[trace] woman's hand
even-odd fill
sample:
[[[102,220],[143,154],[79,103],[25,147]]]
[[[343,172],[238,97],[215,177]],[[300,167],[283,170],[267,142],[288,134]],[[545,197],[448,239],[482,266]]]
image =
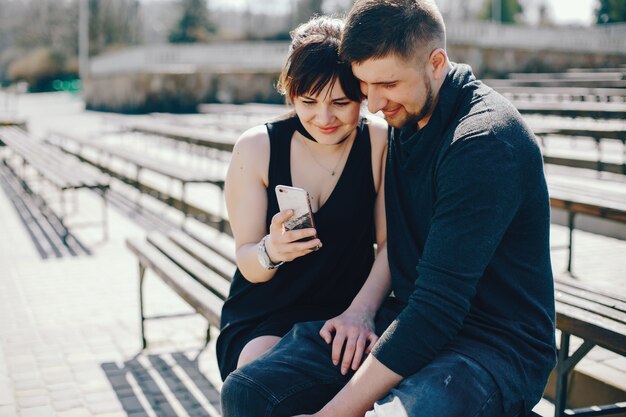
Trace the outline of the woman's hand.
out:
[[[267,253],[273,263],[284,262],[288,262],[310,253],[315,250],[319,249],[322,245],[321,241],[316,238],[307,241],[297,242],[299,239],[316,236],[316,231],[314,228],[300,229],[288,231],[284,229],[284,224],[293,214],[293,210],[284,210],[273,216],[270,226],[270,232],[268,237],[265,242]]]
[[[348,309],[340,315],[327,321],[320,331],[320,335],[329,345],[332,341],[332,360],[334,365],[338,365],[341,359],[341,372],[343,375],[347,374],[349,369],[356,371],[360,365],[364,355],[369,353],[378,339],[374,331],[374,315],[366,312]],[[343,358],[340,357],[345,343],[345,348]]]

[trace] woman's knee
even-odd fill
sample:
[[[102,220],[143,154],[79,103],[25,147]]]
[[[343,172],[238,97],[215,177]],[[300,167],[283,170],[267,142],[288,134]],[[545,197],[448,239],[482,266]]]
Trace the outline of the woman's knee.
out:
[[[237,365],[237,369],[257,359],[268,351],[280,341],[280,338],[276,336],[261,336],[252,340],[245,345],[240,354]]]

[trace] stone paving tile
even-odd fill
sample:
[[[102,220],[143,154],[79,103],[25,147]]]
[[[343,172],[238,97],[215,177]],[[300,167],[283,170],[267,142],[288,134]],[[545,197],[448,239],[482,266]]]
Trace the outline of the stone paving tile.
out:
[[[29,408],[21,408],[19,412],[19,417],[55,417],[55,412],[53,408],[48,405],[44,405],[46,406],[41,406]]]
[[[15,417],[17,413],[17,411],[14,406],[10,405],[0,405],[0,417]]]
[[[86,408],[84,407],[80,407],[78,408],[72,408],[74,409],[59,412],[55,415],[58,417],[83,417],[92,415],[90,411]]]

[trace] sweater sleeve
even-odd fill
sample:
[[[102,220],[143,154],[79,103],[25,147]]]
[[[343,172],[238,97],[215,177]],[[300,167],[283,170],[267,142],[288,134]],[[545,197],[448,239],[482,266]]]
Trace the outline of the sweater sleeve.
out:
[[[467,315],[479,281],[520,205],[522,194],[519,165],[511,146],[489,135],[457,141],[448,150],[436,175],[434,211],[421,259],[417,260],[415,287],[406,306],[382,336],[373,350],[373,355],[387,367],[405,377],[415,373],[434,358],[442,348],[458,334]]]

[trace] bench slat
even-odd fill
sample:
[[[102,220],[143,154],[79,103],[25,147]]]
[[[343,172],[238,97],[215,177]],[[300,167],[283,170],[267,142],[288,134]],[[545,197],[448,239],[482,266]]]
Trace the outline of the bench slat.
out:
[[[172,261],[167,259],[159,250],[146,242],[135,239],[130,239],[125,242],[127,246],[139,259],[140,263],[155,272],[169,286],[177,293],[200,314],[206,318],[212,324],[219,327],[220,323],[221,310],[223,305],[223,301],[201,284],[193,279],[189,279],[189,275]]]
[[[620,311],[611,307],[606,306],[596,302],[584,299],[571,295],[559,290],[558,289],[555,295],[556,300],[562,303],[570,305],[596,314],[607,319],[613,320],[619,323],[626,323],[626,313]]]
[[[232,264],[236,264],[235,251],[235,245],[233,239],[223,233],[215,231],[210,239],[202,235],[188,231],[187,232],[188,234],[203,245],[209,248],[231,262]]]
[[[565,293],[582,300],[588,300],[597,304],[611,308],[621,312],[626,313],[626,303],[600,294],[570,286],[555,281],[555,290]]]
[[[622,355],[626,355],[626,324],[617,322],[606,318],[589,311],[563,303],[557,300],[556,303],[557,328],[568,333],[578,336],[586,340],[590,340],[599,345]]]
[[[203,245],[183,232],[179,231],[174,231],[169,233],[168,234],[169,238],[176,244],[197,260],[227,280],[231,281],[237,267],[231,262],[225,259],[218,253]]]
[[[618,293],[612,292],[607,291],[601,288],[595,288],[597,287],[590,288],[590,286],[583,283],[577,280],[566,275],[562,275],[555,277],[555,282],[575,288],[586,291],[619,301],[619,302],[626,303],[626,297]]]
[[[229,283],[213,271],[208,268],[171,241],[165,236],[159,233],[153,233],[148,236],[148,241],[173,262],[208,289],[222,299],[227,299],[230,287]]]

